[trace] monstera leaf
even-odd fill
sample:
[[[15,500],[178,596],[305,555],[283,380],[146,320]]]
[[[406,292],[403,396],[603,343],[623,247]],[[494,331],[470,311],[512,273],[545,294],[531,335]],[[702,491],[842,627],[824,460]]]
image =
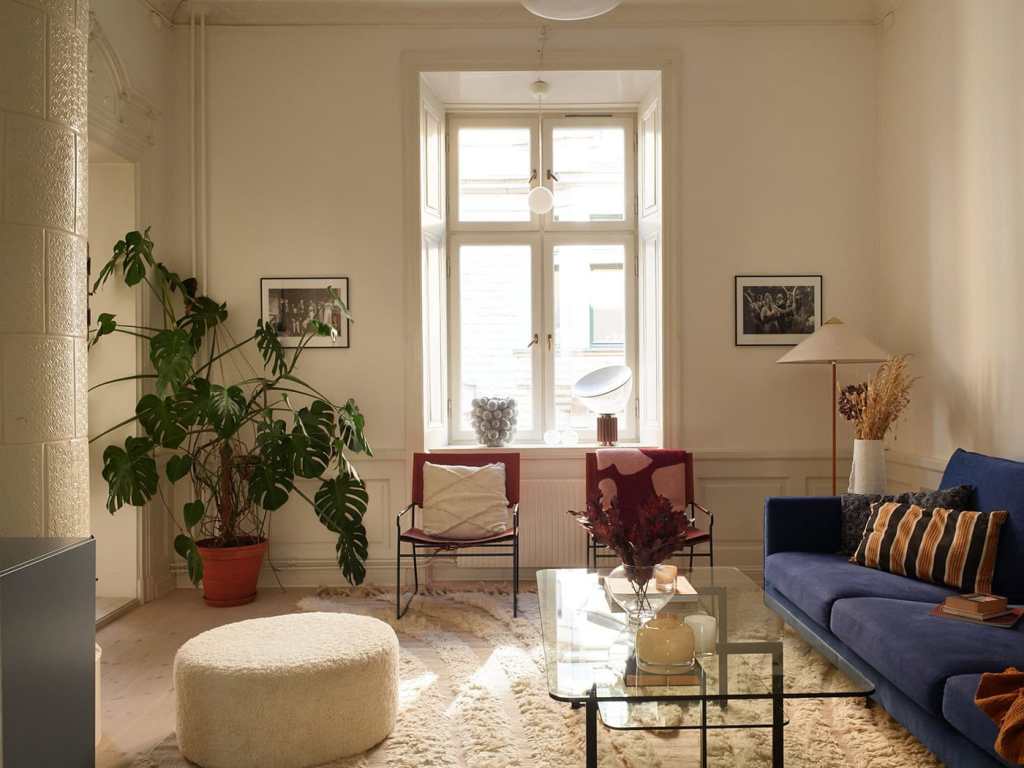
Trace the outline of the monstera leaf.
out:
[[[243,392],[239,386],[224,387],[220,385],[209,385],[208,396],[206,403],[206,415],[209,422],[213,425],[219,436],[224,437],[230,437],[237,429],[246,409],[246,400]]]
[[[287,500],[293,488],[294,476],[292,466],[291,441],[284,421],[267,419],[257,426],[256,445],[260,462],[254,469],[249,482],[250,495],[263,509],[272,511],[281,507]]]
[[[285,374],[287,369],[284,350],[281,344],[276,331],[271,323],[258,320],[254,335],[256,340],[257,348],[261,355],[265,366],[270,368],[272,375],[277,376]]]
[[[358,407],[353,399],[349,399],[345,405],[338,409],[338,416],[340,431],[340,439],[345,447],[357,453],[363,453],[372,457],[373,453],[365,437],[365,418],[361,413]]]
[[[116,330],[117,326],[115,319],[115,315],[108,313],[101,313],[98,317],[96,330],[90,346],[95,345],[100,338],[104,336],[112,333]]]
[[[155,459],[150,455],[154,444],[149,438],[127,437],[124,448],[112,444],[104,450],[102,475],[108,486],[107,510],[112,514],[126,504],[141,506],[156,494],[158,479]]]
[[[176,455],[169,458],[165,470],[168,479],[172,484],[188,475],[191,470],[193,461],[191,457],[187,455]]]
[[[149,227],[142,233],[135,231],[127,233],[124,239],[115,244],[112,257],[102,268],[93,286],[93,292],[102,285],[117,271],[121,271],[126,285],[131,286],[137,285],[145,277],[147,266],[153,266],[154,262],[152,254],[153,248],[153,242],[148,238]]]
[[[177,322],[178,327],[182,329],[188,329],[193,346],[198,349],[204,337],[208,330],[224,322],[228,316],[226,303],[219,304],[211,298],[204,296],[194,298],[186,296],[186,315]]]
[[[360,584],[365,577],[365,561],[368,556],[368,542],[363,520],[367,508],[368,496],[363,481],[350,475],[342,474],[332,479],[324,481],[314,498],[314,509],[322,524],[337,535],[336,552],[339,565],[345,578],[352,584]]]
[[[168,388],[177,393],[191,372],[192,359],[195,353],[195,348],[188,333],[180,329],[158,331],[150,340],[150,359],[157,374],[156,388],[158,394],[163,394]]]
[[[187,424],[183,422],[183,405],[173,397],[162,398],[152,394],[147,394],[140,399],[136,407],[136,413],[142,426],[155,443],[166,448],[178,448],[187,436]]]
[[[174,541],[174,549],[186,562],[190,580],[196,587],[201,583],[203,575],[203,563],[197,547],[192,537],[184,534],[179,534]]]
[[[317,478],[324,472],[330,462],[332,454],[332,438],[335,426],[333,409],[329,404],[321,400],[314,400],[309,407],[304,407],[297,412],[291,438],[293,459],[293,467],[295,474],[305,478]]]

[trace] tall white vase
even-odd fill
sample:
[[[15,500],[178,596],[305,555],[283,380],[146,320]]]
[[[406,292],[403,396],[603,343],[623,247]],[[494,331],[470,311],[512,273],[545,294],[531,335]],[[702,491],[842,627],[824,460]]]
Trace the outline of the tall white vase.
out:
[[[887,482],[884,440],[866,440],[854,439],[853,461],[849,483],[849,492],[860,494],[885,494]]]

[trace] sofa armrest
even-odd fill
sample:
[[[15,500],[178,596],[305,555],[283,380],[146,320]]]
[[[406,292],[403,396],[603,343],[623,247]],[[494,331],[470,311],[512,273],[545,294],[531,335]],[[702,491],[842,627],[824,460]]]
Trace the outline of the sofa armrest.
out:
[[[840,548],[841,514],[841,502],[839,497],[768,497],[765,502],[764,517],[764,557],[784,551],[821,552],[837,552]]]

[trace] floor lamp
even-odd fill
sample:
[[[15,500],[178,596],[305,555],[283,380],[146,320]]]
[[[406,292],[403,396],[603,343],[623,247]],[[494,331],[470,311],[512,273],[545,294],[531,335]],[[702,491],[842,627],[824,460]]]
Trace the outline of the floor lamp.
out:
[[[837,365],[843,364],[884,362],[889,356],[884,350],[846,325],[839,318],[830,318],[814,333],[778,360],[779,364],[830,364],[832,372],[830,402],[832,413],[832,494],[837,495]]]

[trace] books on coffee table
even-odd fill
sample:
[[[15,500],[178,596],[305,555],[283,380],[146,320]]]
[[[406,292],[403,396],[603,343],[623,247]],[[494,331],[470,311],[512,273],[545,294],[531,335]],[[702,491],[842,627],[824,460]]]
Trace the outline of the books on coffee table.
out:
[[[606,576],[603,581],[605,589],[610,598],[613,594],[626,595],[632,594],[634,590],[631,582],[623,577]],[[698,595],[696,590],[685,576],[679,575],[676,580],[674,596],[682,598],[691,597],[696,598]],[[648,586],[649,594],[657,594],[655,579],[651,579]]]
[[[699,685],[700,681],[699,673],[696,668],[691,672],[668,674],[651,673],[638,668],[635,655],[631,655],[627,661],[624,674],[624,680],[627,686],[634,687],[661,686],[686,686]]]

